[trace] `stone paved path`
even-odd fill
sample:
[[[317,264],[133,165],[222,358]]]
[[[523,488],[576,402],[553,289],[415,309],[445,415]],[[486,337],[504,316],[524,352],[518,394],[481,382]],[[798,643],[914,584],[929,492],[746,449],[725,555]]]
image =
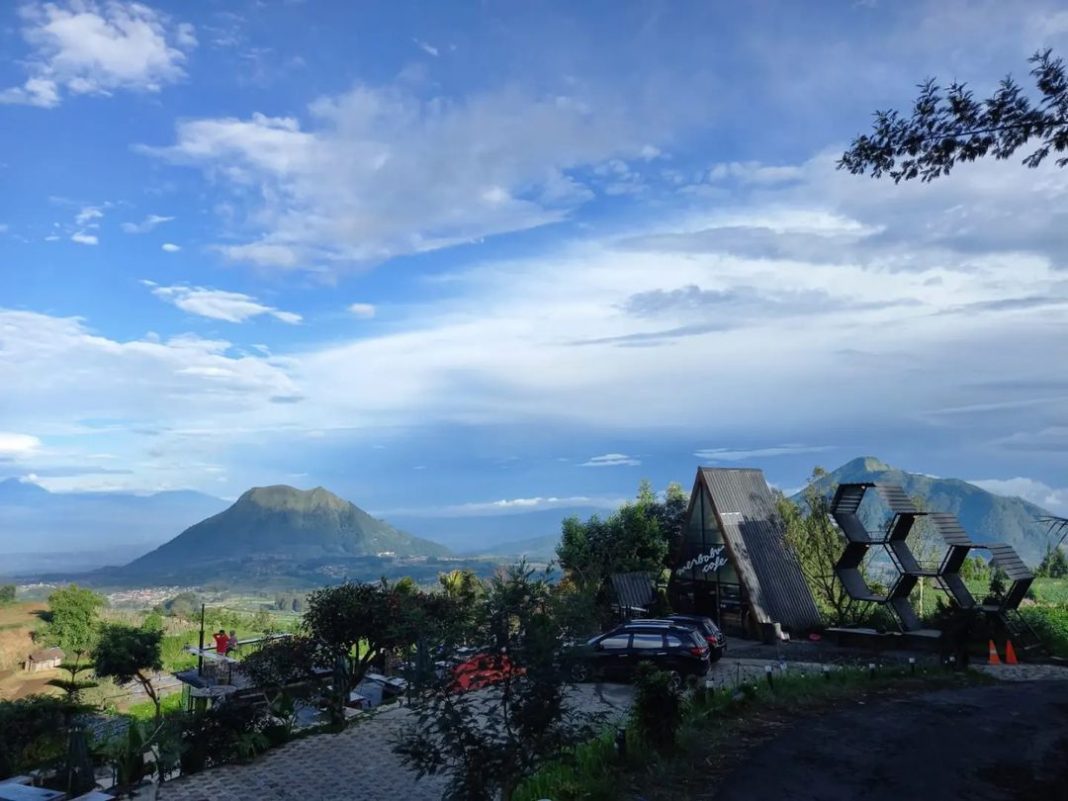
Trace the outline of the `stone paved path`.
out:
[[[1017,682],[1024,681],[1068,680],[1068,667],[1060,665],[1048,664],[1022,664],[1018,665],[978,665],[979,670],[1000,680]]]

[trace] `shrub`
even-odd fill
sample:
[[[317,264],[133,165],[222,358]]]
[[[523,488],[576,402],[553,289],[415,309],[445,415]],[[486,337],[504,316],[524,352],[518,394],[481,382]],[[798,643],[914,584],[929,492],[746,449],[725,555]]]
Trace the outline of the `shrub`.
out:
[[[1033,628],[1048,649],[1057,656],[1068,657],[1068,607],[1054,607],[1034,606],[1021,609],[1020,613],[1028,624]]]
[[[176,718],[186,748],[181,757],[181,766],[184,773],[194,773],[208,767],[250,759],[268,747],[270,743],[264,732],[273,724],[268,711],[247,704],[223,702],[203,713],[183,716]]]
[[[50,696],[37,695],[10,701],[0,701],[0,777],[6,777],[59,761],[65,753],[66,739],[62,732],[68,707],[64,700]]]
[[[680,688],[673,684],[671,674],[656,670],[646,663],[639,668],[636,682],[637,694],[632,712],[634,723],[638,731],[653,747],[662,752],[669,750],[674,745],[676,735],[682,716],[682,701]]]

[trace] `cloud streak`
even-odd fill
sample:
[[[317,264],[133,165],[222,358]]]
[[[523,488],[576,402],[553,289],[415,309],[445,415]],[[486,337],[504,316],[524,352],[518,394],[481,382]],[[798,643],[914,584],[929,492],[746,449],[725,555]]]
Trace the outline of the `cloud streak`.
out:
[[[258,316],[267,315],[291,325],[299,324],[302,320],[301,315],[291,312],[281,310],[261,303],[251,296],[240,293],[202,287],[178,285],[172,286],[159,286],[150,281],[142,282],[151,289],[152,294],[186,312],[203,317],[234,323],[241,323]]]

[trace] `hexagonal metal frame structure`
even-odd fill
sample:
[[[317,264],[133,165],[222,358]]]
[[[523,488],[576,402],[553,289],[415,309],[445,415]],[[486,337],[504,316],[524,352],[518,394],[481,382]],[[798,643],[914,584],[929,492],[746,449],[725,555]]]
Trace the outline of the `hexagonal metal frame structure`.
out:
[[[908,600],[910,593],[922,577],[935,578],[962,610],[975,608],[977,603],[959,573],[970,552],[976,549],[989,550],[993,563],[1005,571],[1012,583],[998,606],[983,606],[982,610],[1003,616],[1018,607],[1035,577],[1010,546],[1001,544],[981,546],[972,542],[956,516],[948,513],[918,511],[901,486],[877,482],[857,482],[839,485],[831,502],[831,514],[846,540],[846,547],[833,569],[851,599],[885,604],[891,608],[905,632],[921,630],[922,624]],[[922,567],[908,546],[907,537],[919,517],[927,517],[948,549],[937,570]],[[886,595],[874,593],[863,577],[859,566],[872,547],[882,547],[890,556],[899,575]],[[857,513],[866,494],[871,489],[877,491],[893,515],[883,532],[868,531]]]

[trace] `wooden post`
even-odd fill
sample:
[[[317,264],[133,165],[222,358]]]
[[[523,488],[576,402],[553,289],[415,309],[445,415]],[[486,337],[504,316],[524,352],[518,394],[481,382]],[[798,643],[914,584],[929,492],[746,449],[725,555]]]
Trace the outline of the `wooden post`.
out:
[[[202,676],[203,668],[204,631],[205,619],[205,604],[202,603],[202,606],[200,620],[199,643],[198,656],[198,677]]]

